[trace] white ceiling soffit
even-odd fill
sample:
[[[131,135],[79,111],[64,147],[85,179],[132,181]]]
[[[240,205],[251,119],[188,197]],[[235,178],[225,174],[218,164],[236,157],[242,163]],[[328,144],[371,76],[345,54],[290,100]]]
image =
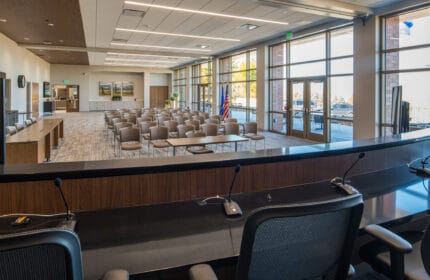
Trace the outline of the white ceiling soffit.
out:
[[[323,16],[337,18],[352,20],[354,18],[358,16],[368,15],[373,14],[372,9],[362,6],[356,4],[343,2],[331,0],[253,0],[258,3],[275,7],[287,7],[293,10],[300,12]]]

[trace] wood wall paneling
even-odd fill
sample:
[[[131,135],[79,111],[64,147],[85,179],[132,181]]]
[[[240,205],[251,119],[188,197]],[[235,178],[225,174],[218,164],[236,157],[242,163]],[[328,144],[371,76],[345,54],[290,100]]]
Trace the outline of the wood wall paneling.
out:
[[[164,108],[165,106],[165,100],[168,99],[168,86],[150,86],[150,107],[153,108]]]
[[[155,173],[127,176],[110,176],[95,178],[79,178],[63,181],[64,192],[72,211],[78,211],[125,207],[179,201],[192,200],[217,195],[226,195],[235,171],[233,167],[221,167],[174,172]],[[342,174],[358,156],[358,153],[263,164],[243,165],[235,184],[234,193],[251,192],[327,180]],[[19,183],[4,183],[0,185],[0,214],[20,212],[41,213],[63,212],[63,205],[51,180]],[[351,176],[390,168],[403,165],[411,160],[422,156],[424,148],[423,142],[414,144],[367,152],[365,158],[350,172]]]

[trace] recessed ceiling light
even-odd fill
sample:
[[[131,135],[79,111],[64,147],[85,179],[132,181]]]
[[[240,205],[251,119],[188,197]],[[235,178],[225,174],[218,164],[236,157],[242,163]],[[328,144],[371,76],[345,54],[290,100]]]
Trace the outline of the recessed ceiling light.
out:
[[[116,28],[117,31],[121,31],[138,33],[151,34],[167,36],[171,36],[182,37],[192,38],[205,39],[212,40],[229,41],[238,42],[241,40],[237,39],[234,39],[218,37],[202,36],[195,35],[191,35],[175,33],[159,32],[142,30],[130,29],[120,28]]]
[[[48,45],[52,45],[52,42],[50,41],[43,41],[43,44]]]
[[[176,50],[196,51],[202,51],[209,52],[212,50],[202,49],[190,48],[172,47],[163,46],[151,45],[137,44],[123,43],[119,43],[111,42],[111,45],[130,47],[134,47],[151,48],[165,49]]]
[[[7,19],[0,18],[0,22],[4,22],[3,23],[7,22]]]
[[[132,53],[125,53],[111,52],[107,52],[107,55],[125,56],[129,56],[146,57],[160,57],[173,58],[188,59],[192,57],[179,56],[176,56],[160,55],[142,54]]]
[[[28,37],[24,37],[26,38],[22,38],[27,41],[30,40]]]
[[[239,19],[258,22],[270,23],[273,24],[288,25],[288,22],[283,22],[254,18],[248,17],[238,16],[227,14],[209,12],[198,10],[180,8],[171,6],[159,5],[144,3],[130,1],[126,1],[123,3],[131,5],[149,7],[163,9],[183,12],[187,12],[197,14],[201,14],[213,16],[223,17],[230,18]]]
[[[52,23],[48,22],[47,25],[51,27],[55,26],[54,25],[54,23]]]
[[[59,39],[61,40],[57,41],[60,43],[64,43],[64,40]]]
[[[259,28],[260,26],[252,24],[244,24],[239,27],[240,29],[253,30]]]
[[[147,13],[144,11],[132,9],[123,9],[122,14],[123,15],[127,16],[142,17]]]
[[[206,49],[210,47],[208,45],[198,44],[200,45],[196,45],[196,47],[202,49]]]

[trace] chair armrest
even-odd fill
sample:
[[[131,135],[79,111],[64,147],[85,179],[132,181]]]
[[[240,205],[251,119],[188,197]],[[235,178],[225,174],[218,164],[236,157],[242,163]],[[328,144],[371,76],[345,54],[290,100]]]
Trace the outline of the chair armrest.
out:
[[[206,264],[199,264],[191,267],[189,271],[189,275],[191,280],[216,280],[218,279],[211,266]]]
[[[364,228],[367,233],[368,233],[380,241],[384,243],[390,247],[390,250],[393,250],[400,253],[405,254],[410,253],[413,249],[412,245],[407,241],[401,237],[391,231],[388,230],[380,226],[376,225],[369,225]]]
[[[129,275],[128,271],[119,269],[114,269],[116,270],[111,270],[107,272],[103,275],[102,280],[127,280],[129,279]]]

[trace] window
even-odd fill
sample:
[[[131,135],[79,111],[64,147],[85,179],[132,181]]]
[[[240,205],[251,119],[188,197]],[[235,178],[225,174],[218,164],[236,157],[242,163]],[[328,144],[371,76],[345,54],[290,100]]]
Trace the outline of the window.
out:
[[[187,68],[185,67],[186,68],[181,68],[174,71],[173,78],[173,89],[174,93],[178,93],[179,97],[179,107],[181,108],[185,108],[187,103],[186,93],[187,75]]]
[[[209,61],[192,66],[192,105],[191,103],[192,110],[196,110],[206,112],[211,112],[212,102],[212,61]]]
[[[382,73],[382,96],[381,100],[382,124],[381,130],[383,135],[391,135],[393,123],[391,118],[392,98],[392,91],[394,86],[402,86],[402,101],[409,102],[409,120],[411,129],[417,129],[430,127],[430,96],[428,90],[430,87],[430,36],[428,31],[430,28],[430,8],[426,7],[421,9],[388,16],[382,19],[383,36],[381,65]]]
[[[239,122],[256,121],[257,93],[257,69],[256,71],[257,53],[255,50],[251,50],[238,54],[220,59],[220,71],[219,75],[220,85],[220,93],[228,87],[228,91],[230,96],[230,118],[237,118]]]
[[[329,138],[331,142],[353,139],[353,27],[347,27],[315,35],[270,46],[269,51],[269,94],[270,98],[269,129],[274,132],[289,133],[286,108],[288,91],[288,78],[326,77],[329,98],[325,105],[328,109]]]

